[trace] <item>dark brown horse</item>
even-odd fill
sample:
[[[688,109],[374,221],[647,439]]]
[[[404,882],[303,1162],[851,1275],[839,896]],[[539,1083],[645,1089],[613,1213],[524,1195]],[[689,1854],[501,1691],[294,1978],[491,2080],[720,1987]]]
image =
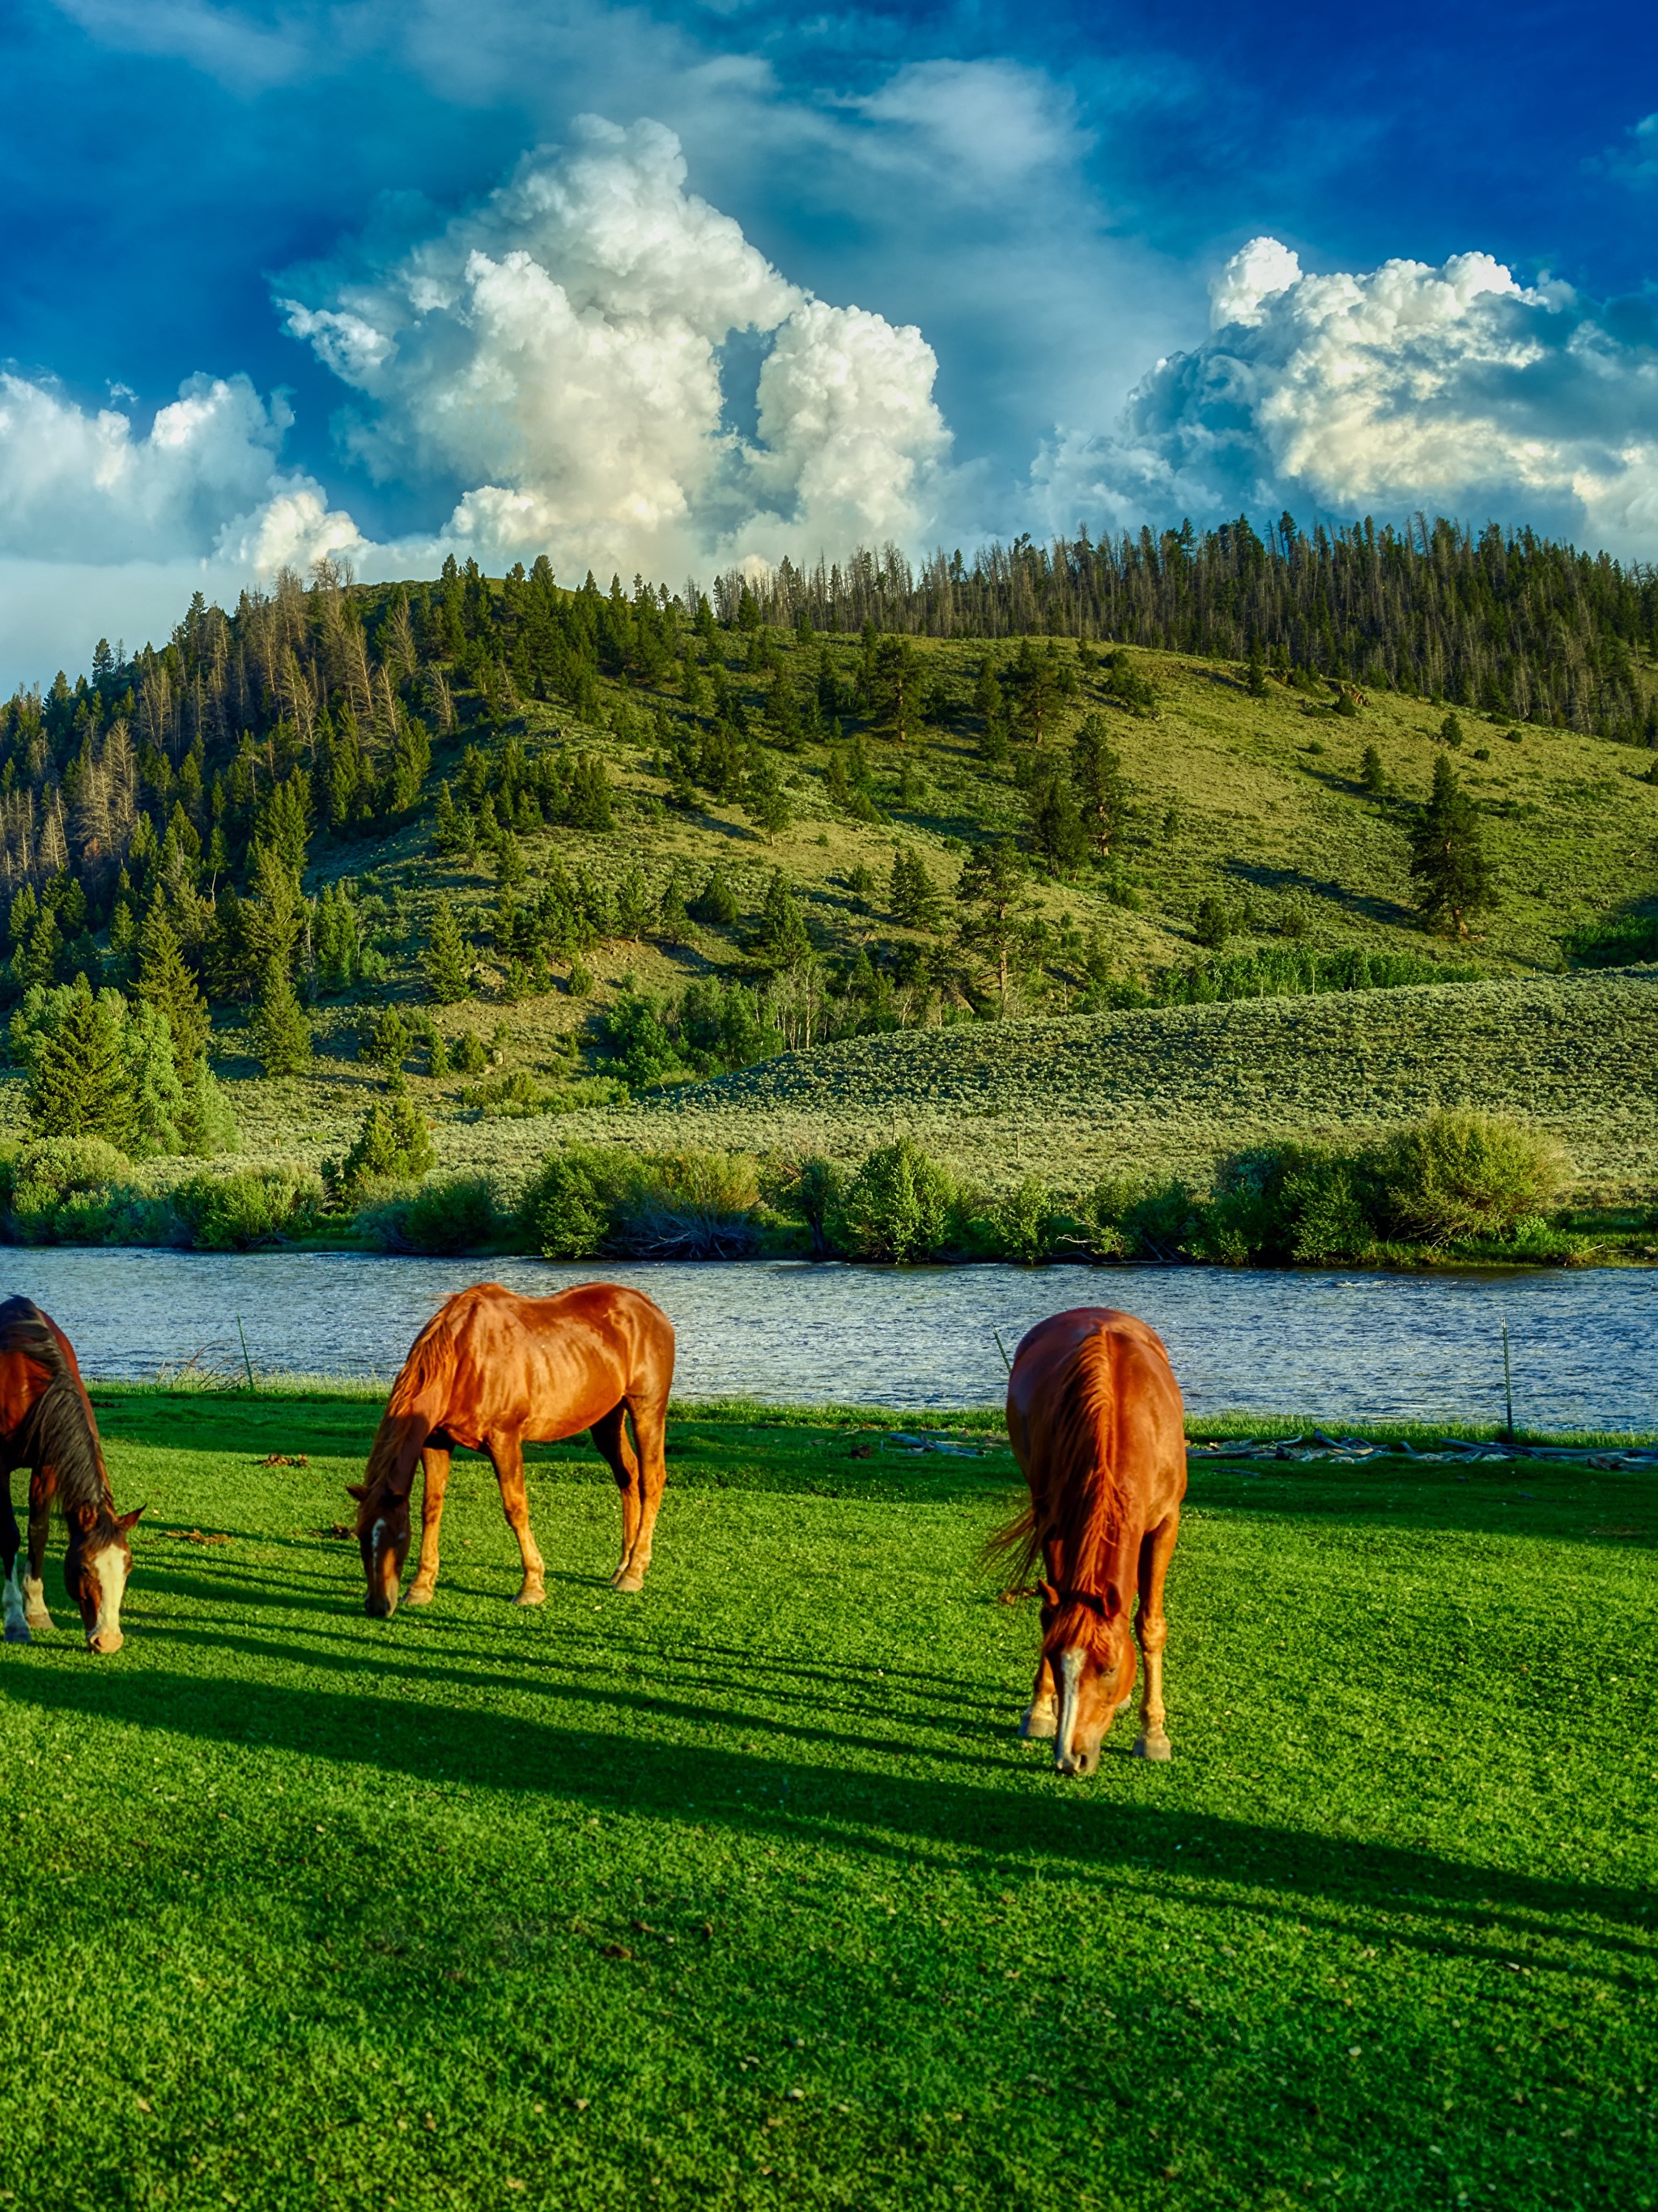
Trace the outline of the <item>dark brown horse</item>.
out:
[[[0,1304],[0,1463],[3,1468],[3,1516],[0,1516],[0,1564],[3,1564],[4,1637],[8,1642],[28,1642],[33,1632],[53,1627],[44,1595],[43,1572],[52,1505],[57,1503],[69,1528],[64,1568],[67,1591],[80,1610],[89,1650],[112,1655],[123,1646],[118,1613],[132,1562],[129,1535],[143,1509],[116,1515],[94,1415],[67,1336],[31,1301],[18,1296]],[[30,1468],[28,1537],[26,1559],[10,1490],[10,1475],[20,1466]]]
[[[416,1463],[424,1463],[422,1534],[416,1576],[406,1594],[409,1604],[429,1603],[438,1579],[440,1528],[452,1451],[457,1445],[488,1453],[496,1473],[506,1516],[519,1543],[525,1577],[515,1602],[528,1606],[543,1602],[544,1566],[530,1528],[523,1468],[523,1443],[562,1439],[588,1428],[622,1492],[624,1550],[611,1585],[623,1592],[641,1589],[665,1480],[665,1416],[674,1365],[674,1334],[665,1314],[640,1292],[608,1284],[585,1285],[542,1300],[518,1297],[496,1284],[473,1285],[448,1300],[419,1334],[398,1378],[373,1445],[365,1484],[353,1486],[370,1616],[388,1619],[395,1610],[410,1534],[410,1503]]]
[[[1093,1772],[1104,1732],[1131,1697],[1136,1670],[1130,1620],[1145,1659],[1145,1677],[1137,1756],[1163,1761],[1170,1756],[1163,1696],[1162,1656],[1167,1636],[1162,1594],[1187,1480],[1182,1403],[1164,1346],[1152,1329],[1114,1309],[1084,1308],[1052,1316],[1029,1331],[1018,1346],[1008,1382],[1006,1419],[1012,1448],[1030,1490],[1029,1505],[987,1547],[991,1555],[1014,1553],[1022,1580],[1042,1558],[1042,1644],[1031,1700],[1019,1727],[1025,1737],[1055,1738],[1055,1765],[1067,1776]]]

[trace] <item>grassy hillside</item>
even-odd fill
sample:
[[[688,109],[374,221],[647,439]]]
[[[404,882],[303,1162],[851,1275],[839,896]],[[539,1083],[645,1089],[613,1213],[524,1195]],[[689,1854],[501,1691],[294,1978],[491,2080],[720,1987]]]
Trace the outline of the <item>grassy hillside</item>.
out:
[[[213,1049],[249,1152],[316,1162],[343,1151],[388,1073],[359,1049],[378,1009],[395,1006],[453,1044],[471,1035],[487,1048],[489,1084],[518,1076],[541,1092],[614,1067],[607,1018],[630,992],[669,1002],[699,979],[745,981],[792,1043],[868,1030],[730,1078],[566,1119],[498,1120],[478,1111],[478,1073],[432,1078],[418,1038],[403,1059],[403,1079],[436,1125],[440,1163],[497,1170],[510,1182],[559,1134],[662,1143],[670,1133],[763,1149],[819,1145],[841,1154],[901,1123],[993,1184],[1029,1168],[1169,1167],[1199,1176],[1216,1153],[1266,1135],[1386,1125],[1436,1101],[1499,1104],[1558,1130],[1589,1183],[1624,1188],[1651,1179],[1649,983],[1557,980],[1571,947],[1634,910],[1658,878],[1658,788],[1646,776],[1652,754],[1588,733],[1461,714],[1455,767],[1477,809],[1497,896],[1466,940],[1430,938],[1414,914],[1407,834],[1445,746],[1443,704],[1382,691],[1338,714],[1332,685],[1306,676],[1253,696],[1242,666],[1137,650],[1132,665],[1151,702],[1137,713],[1094,648],[1054,641],[1066,684],[1038,747],[987,732],[981,672],[1011,665],[1012,643],[915,638],[927,714],[895,744],[859,687],[867,643],[731,629],[681,640],[696,666],[670,659],[643,678],[583,678],[580,711],[536,700],[478,659],[442,678],[446,719],[416,802],[375,821],[314,830],[303,882],[312,898],[347,886],[368,958],[349,988],[307,970],[318,1058],[304,1078],[263,1080],[234,1000],[216,1005]],[[1347,951],[1457,962],[1494,980],[1476,986],[1089,1014],[1073,1012],[1159,993],[1182,970],[1202,993],[1219,961]],[[613,792],[608,830],[556,826],[520,809],[507,855],[488,831],[459,852],[435,834],[439,787],[499,781],[510,761],[531,778],[581,751],[603,763]],[[1103,719],[1128,791],[1127,815],[1108,857],[1048,866],[1032,839],[1031,797],[1090,715]],[[963,940],[955,883],[970,851],[1000,836],[1023,848],[1040,951],[1014,976],[1004,1023],[993,963]],[[529,915],[550,883],[582,879],[635,905],[574,957],[550,940],[527,959],[502,948],[502,896]],[[460,916],[473,980],[460,1004],[428,1005],[423,957],[440,894]],[[810,951],[788,969],[756,939],[768,888],[780,874],[804,917]],[[940,895],[930,927],[895,921],[888,892],[896,850],[921,860]],[[718,868],[735,898],[735,920],[664,922],[663,895],[692,904]],[[789,822],[762,830],[750,787],[757,771],[780,787]],[[371,641],[389,628],[395,591],[352,593]],[[718,798],[721,732],[742,747],[749,768]],[[0,1119],[21,1129],[20,1084],[0,1083]]]

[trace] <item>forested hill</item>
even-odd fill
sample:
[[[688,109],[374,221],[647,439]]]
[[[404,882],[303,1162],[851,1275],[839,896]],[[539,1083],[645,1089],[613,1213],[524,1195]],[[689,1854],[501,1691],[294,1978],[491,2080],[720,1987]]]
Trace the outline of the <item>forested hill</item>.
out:
[[[197,985],[216,1007],[255,1006],[253,1056],[270,1071],[310,1063],[306,1018],[401,1000],[455,1006],[529,1000],[635,1088],[836,1036],[988,1014],[1383,986],[1651,951],[1649,918],[1617,911],[1651,882],[1658,815],[1658,581],[1534,537],[1433,526],[1298,534],[1287,519],[1263,541],[1242,521],[1207,534],[1001,548],[913,571],[891,550],[815,572],[720,577],[712,589],[558,584],[544,560],[496,580],[450,561],[436,580],[361,587],[328,562],[222,610],[197,597],[167,644],[129,656],[100,642],[89,672],[0,704],[0,876],[8,1002],[86,977],[167,1000],[182,1055],[199,1058],[205,1018],[177,1012]],[[636,974],[643,988],[726,991],[717,1021],[707,1004],[605,1000]],[[1456,940],[1450,968],[1424,931]]]

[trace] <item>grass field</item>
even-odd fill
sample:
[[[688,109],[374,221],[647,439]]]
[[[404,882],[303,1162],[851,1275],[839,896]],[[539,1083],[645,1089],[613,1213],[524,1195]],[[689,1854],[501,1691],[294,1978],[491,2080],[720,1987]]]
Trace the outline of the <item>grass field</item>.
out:
[[[1171,1766],[1130,1762],[1125,1720],[1093,1781],[1066,1784],[1011,1732],[1035,1654],[1035,1610],[1000,1604],[974,1552],[1010,1498],[1011,1459],[908,1457],[876,1419],[680,1419],[652,1581],[637,1601],[608,1593],[620,1516],[588,1449],[537,1454],[531,1495],[550,1580],[544,1610],[513,1611],[514,1553],[483,1466],[457,1468],[438,1602],[386,1627],[363,1618],[356,1548],[335,1534],[377,1410],[360,1397],[234,1398],[97,1390],[118,1498],[149,1498],[119,1658],[94,1662],[70,1631],[0,1653],[8,1857],[2,2193],[29,2207],[898,2206],[1644,2208],[1658,2203],[1658,1995],[1651,1478],[1554,1468],[1199,1468],[1169,1585]]]

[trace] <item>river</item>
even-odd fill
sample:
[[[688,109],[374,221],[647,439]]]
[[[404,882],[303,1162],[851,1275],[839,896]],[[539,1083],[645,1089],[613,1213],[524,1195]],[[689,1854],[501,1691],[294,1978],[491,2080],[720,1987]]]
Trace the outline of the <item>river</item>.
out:
[[[4,1293],[30,1295],[67,1330],[90,1377],[145,1380],[191,1360],[224,1374],[240,1368],[240,1319],[255,1372],[389,1378],[440,1300],[486,1273],[523,1293],[543,1294],[598,1274],[639,1286],[668,1310],[678,1334],[677,1390],[685,1396],[944,1407],[995,1403],[1003,1391],[1002,1355],[1037,1318],[1075,1304],[1114,1304],[1144,1317],[1163,1334],[1192,1410],[1289,1413],[1356,1426],[1382,1419],[1503,1421],[1502,1325],[1511,1333],[1515,1422],[1540,1428],[1652,1429],[1658,1418],[1658,1268],[1423,1274],[1059,1267],[1028,1271],[997,1266],[892,1271],[791,1262],[593,1267],[508,1258],[494,1262],[276,1251],[236,1255],[63,1247],[7,1250]]]

